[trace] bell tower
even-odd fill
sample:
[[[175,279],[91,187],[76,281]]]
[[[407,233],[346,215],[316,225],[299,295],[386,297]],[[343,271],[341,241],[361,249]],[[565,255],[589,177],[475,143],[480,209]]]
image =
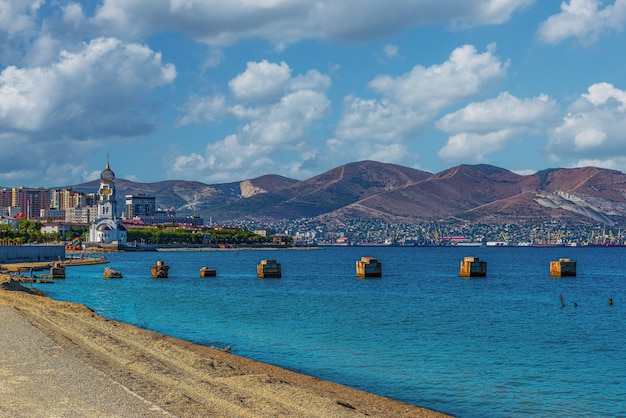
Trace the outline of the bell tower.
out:
[[[117,206],[115,192],[115,183],[114,185],[115,174],[111,169],[107,158],[106,168],[102,171],[100,176],[101,180],[100,186],[98,192],[98,218],[116,219],[117,215]]]
[[[98,201],[97,205],[98,217],[90,226],[89,235],[89,242],[96,243],[110,244],[113,243],[122,244],[126,243],[127,235],[127,231],[121,219],[117,218],[117,206],[114,179],[115,181],[115,173],[111,170],[107,156],[106,168],[100,174],[101,182],[98,191]]]

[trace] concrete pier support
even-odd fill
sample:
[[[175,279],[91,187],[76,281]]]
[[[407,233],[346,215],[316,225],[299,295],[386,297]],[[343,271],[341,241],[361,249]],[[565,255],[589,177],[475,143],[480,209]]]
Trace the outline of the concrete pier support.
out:
[[[164,263],[164,262],[159,260],[156,265],[152,265],[151,268],[151,272],[152,278],[168,278],[169,265],[168,267]]]
[[[50,269],[49,279],[64,279],[66,278],[65,267],[62,266],[60,262],[54,262],[53,266]]]
[[[480,261],[478,257],[465,257],[460,266],[459,276],[467,278],[474,277],[486,277],[486,270],[487,272],[486,262]]]
[[[372,257],[362,257],[361,260],[356,262],[356,276],[360,278],[382,277],[382,265],[376,258]]]
[[[261,260],[261,263],[257,265],[257,278],[281,278],[282,275],[281,270],[281,265],[274,260]]]
[[[207,267],[202,267],[199,272],[201,278],[202,277],[216,277],[216,271],[215,269],[211,269]]]
[[[571,277],[576,276],[576,262],[568,258],[562,258],[557,261],[550,261],[550,277]]]

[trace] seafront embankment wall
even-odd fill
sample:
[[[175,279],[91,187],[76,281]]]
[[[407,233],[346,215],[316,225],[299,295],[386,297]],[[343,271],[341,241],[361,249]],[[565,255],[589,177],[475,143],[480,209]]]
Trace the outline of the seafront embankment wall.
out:
[[[0,246],[0,264],[5,263],[13,263],[37,261],[54,261],[60,258],[65,260],[65,247],[62,245],[17,245],[15,246]]]

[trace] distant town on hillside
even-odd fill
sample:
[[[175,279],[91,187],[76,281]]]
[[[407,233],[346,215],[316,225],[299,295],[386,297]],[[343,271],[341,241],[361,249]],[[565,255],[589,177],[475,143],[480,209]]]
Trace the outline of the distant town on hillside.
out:
[[[267,235],[290,236],[295,244],[337,245],[622,245],[626,216],[626,176],[621,172],[593,167],[545,170],[525,176],[491,165],[461,165],[434,174],[406,167],[369,160],[344,165],[303,181],[272,175],[225,184],[209,185],[198,182],[170,180],[156,183],[138,183],[116,178],[118,215],[128,227],[167,225],[205,229],[221,227],[262,232]],[[87,225],[97,217],[98,181],[52,188],[0,188],[0,222],[9,224],[21,218],[41,221],[45,224]]]

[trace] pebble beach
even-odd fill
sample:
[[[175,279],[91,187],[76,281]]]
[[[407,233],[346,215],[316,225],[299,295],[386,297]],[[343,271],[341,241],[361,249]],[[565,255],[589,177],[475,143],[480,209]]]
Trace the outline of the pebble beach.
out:
[[[58,416],[103,417],[142,417],[163,416],[196,417],[443,417],[448,415],[297,373],[235,355],[228,352],[199,345],[105,318],[83,305],[58,301],[48,298],[11,277],[8,270],[17,271],[17,266],[4,266],[5,270],[0,275],[0,325],[3,337],[0,343],[0,391],[3,401],[0,405],[0,415],[38,417]]]

